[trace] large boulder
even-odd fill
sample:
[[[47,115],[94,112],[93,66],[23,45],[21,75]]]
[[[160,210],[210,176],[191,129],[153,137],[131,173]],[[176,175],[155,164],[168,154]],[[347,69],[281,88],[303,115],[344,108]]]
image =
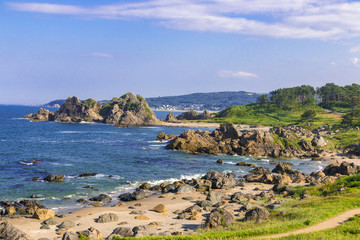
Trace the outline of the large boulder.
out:
[[[96,201],[106,203],[111,202],[112,198],[109,196],[105,194],[101,194],[95,197],[90,198],[89,200],[92,201]]]
[[[207,196],[206,200],[210,201],[212,205],[219,205],[219,206],[221,205],[223,200],[224,194],[222,193],[211,191]]]
[[[324,174],[328,176],[335,176],[336,174],[347,175],[353,175],[359,172],[360,170],[360,166],[358,166],[353,163],[349,163],[345,161],[343,161],[340,165],[338,164],[332,164],[327,166],[323,171]]]
[[[64,175],[58,174],[51,174],[47,176],[44,179],[44,181],[53,182],[61,182],[65,180],[65,179]]]
[[[278,163],[274,169],[272,171],[273,173],[286,174],[295,174],[295,170],[292,169],[289,164],[285,163]]]
[[[165,121],[168,122],[178,122],[177,118],[173,115],[173,114],[171,110],[170,112],[166,117]]]
[[[102,233],[98,230],[92,227],[91,227],[87,229],[82,231],[78,231],[77,234],[80,234],[88,238],[93,239],[102,239]]]
[[[106,240],[110,240],[114,238],[115,237],[122,237],[120,238],[127,237],[131,237],[135,234],[134,233],[131,228],[125,227],[119,227],[115,229],[114,229],[112,233],[106,238]]]
[[[2,222],[1,224],[0,222],[0,239],[5,240],[30,240],[32,239],[23,232],[6,222]]]
[[[120,200],[125,201],[134,201],[144,199],[146,195],[144,191],[142,190],[138,190],[131,193],[125,193],[120,195],[119,198]]]
[[[217,171],[212,170],[210,171],[201,178],[207,180],[211,181],[212,185],[212,188],[217,189],[227,189],[235,187],[236,183],[236,180],[232,177],[222,173],[217,172]]]
[[[220,226],[227,226],[235,222],[235,218],[233,214],[230,212],[224,209],[214,209],[207,218],[205,223],[206,227],[214,228]]]
[[[317,147],[321,147],[326,146],[328,142],[321,136],[320,135],[316,135],[316,137],[315,135],[311,142],[313,146]]]
[[[248,221],[259,221],[268,219],[270,216],[270,215],[269,211],[263,208],[254,208],[256,209],[249,210],[245,215],[245,220]]]
[[[77,234],[73,232],[69,231],[67,232],[65,232],[62,238],[62,240],[78,240],[79,238]]]
[[[43,221],[46,220],[50,218],[54,218],[55,216],[55,212],[53,210],[47,209],[37,209],[34,214],[33,217],[34,218],[38,219]]]
[[[116,214],[110,213],[105,213],[107,214],[100,215],[98,219],[97,218],[97,223],[103,223],[114,222],[119,220],[119,218]]]

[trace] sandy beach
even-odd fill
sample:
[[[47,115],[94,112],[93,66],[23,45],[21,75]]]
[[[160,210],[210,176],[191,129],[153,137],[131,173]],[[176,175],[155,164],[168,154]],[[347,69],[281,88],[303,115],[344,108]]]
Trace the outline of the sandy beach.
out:
[[[172,193],[160,194],[156,194],[148,192],[149,196],[141,200],[129,202],[122,202],[122,206],[110,207],[94,207],[90,206],[68,213],[55,216],[58,225],[67,220],[75,222],[76,226],[67,231],[81,231],[93,227],[101,232],[104,238],[111,234],[114,229],[118,227],[128,227],[132,228],[137,226],[150,225],[153,232],[158,234],[164,232],[183,234],[194,234],[194,230],[203,227],[206,217],[210,213],[202,211],[202,219],[193,220],[183,219],[177,219],[178,214],[173,213],[177,210],[183,210],[194,205],[197,201],[206,200],[206,195],[200,192],[176,194]],[[33,239],[37,239],[46,238],[51,240],[56,239],[61,239],[63,236],[56,233],[57,226],[53,225],[48,229],[40,229],[42,221],[30,217],[1,217],[1,222],[6,221],[27,234]],[[267,191],[273,187],[273,184],[251,183],[246,183],[244,187],[237,187],[227,190],[213,190],[226,194],[225,200],[229,198],[233,193],[238,192],[258,194],[262,191]],[[96,221],[101,214],[113,213],[120,217],[118,221],[106,223],[97,223]],[[152,210],[157,204],[164,204],[167,209],[167,213],[158,213]],[[149,220],[139,220],[134,218],[143,215],[149,218]],[[182,199],[185,197],[193,197],[191,201]],[[141,214],[130,214],[134,211],[144,212]]]

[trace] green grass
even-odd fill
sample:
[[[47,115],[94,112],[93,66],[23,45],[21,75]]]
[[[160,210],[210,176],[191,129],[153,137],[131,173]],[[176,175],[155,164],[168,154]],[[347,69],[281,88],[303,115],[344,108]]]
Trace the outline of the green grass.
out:
[[[298,240],[319,239],[329,240],[356,239],[360,239],[360,216],[356,215],[343,224],[335,228],[321,231],[303,234],[293,235],[286,237],[280,238],[276,238],[274,239],[289,240]]]
[[[226,109],[218,113],[216,117],[212,120],[219,123],[228,122],[236,124],[258,125],[271,126],[296,125],[308,128],[314,128],[328,124],[330,125],[337,124],[341,123],[341,114],[337,113],[329,112],[317,106],[313,106],[313,110],[317,112],[315,117],[308,121],[301,121],[301,116],[307,109],[302,108],[298,108],[294,110],[287,111],[283,110],[279,110],[272,107],[266,108],[262,108],[256,103],[242,106],[234,106]],[[307,123],[310,123],[310,127],[309,127]]]

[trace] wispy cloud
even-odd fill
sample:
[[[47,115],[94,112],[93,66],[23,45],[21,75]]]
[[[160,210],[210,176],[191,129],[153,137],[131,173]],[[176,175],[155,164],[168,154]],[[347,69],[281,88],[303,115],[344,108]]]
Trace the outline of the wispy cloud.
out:
[[[360,52],[360,45],[358,45],[353,47],[349,50],[351,53]]]
[[[160,24],[174,29],[209,32],[233,33],[281,38],[329,39],[360,37],[360,2],[345,0],[231,0],[144,0],[140,2],[103,5],[90,7],[45,3],[30,3],[20,2],[7,4],[11,9],[16,11],[83,16],[107,19],[147,19],[152,20]],[[263,20],[265,15],[267,20]]]
[[[247,72],[239,71],[233,71],[225,70],[221,70],[220,72],[219,70],[218,76],[221,78],[258,78],[258,76],[256,74]]]
[[[93,57],[98,57],[109,58],[113,58],[113,55],[107,53],[97,52],[93,52],[91,53],[83,54],[80,56]]]
[[[356,66],[359,67],[360,67],[360,59],[357,57],[352,57],[354,58],[350,58],[351,63]]]

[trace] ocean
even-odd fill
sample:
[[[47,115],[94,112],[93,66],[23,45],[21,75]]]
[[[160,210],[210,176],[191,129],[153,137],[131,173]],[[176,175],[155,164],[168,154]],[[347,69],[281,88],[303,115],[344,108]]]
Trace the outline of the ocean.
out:
[[[133,190],[144,182],[156,184],[166,181],[173,181],[185,178],[189,179],[201,176],[210,170],[234,173],[239,176],[246,175],[251,168],[235,166],[237,162],[244,161],[271,169],[275,166],[270,164],[270,158],[255,158],[247,156],[207,155],[195,155],[180,151],[165,150],[166,142],[156,142],[156,137],[160,132],[180,134],[189,128],[177,127],[139,127],[121,128],[105,124],[89,123],[74,124],[49,122],[32,122],[22,117],[30,113],[34,113],[40,108],[23,106],[8,106],[0,105],[0,201],[17,201],[23,199],[30,199],[30,195],[37,195],[42,204],[59,212],[67,212],[84,206],[76,201],[80,198],[87,198],[103,193],[111,195],[115,199],[121,193]],[[293,163],[293,169],[307,173],[322,170],[327,163],[306,159],[300,160],[280,160]],[[65,174],[65,181],[60,183],[53,183],[42,181],[32,181],[33,176],[42,179],[49,174]],[[98,173],[94,176],[83,178],[77,176],[82,173]],[[155,112],[158,118],[165,118],[167,112]],[[215,162],[219,158],[223,159],[225,164],[220,165]],[[90,185],[93,189],[83,188]],[[31,163],[38,160],[40,163]],[[212,131],[213,129],[201,129]]]

